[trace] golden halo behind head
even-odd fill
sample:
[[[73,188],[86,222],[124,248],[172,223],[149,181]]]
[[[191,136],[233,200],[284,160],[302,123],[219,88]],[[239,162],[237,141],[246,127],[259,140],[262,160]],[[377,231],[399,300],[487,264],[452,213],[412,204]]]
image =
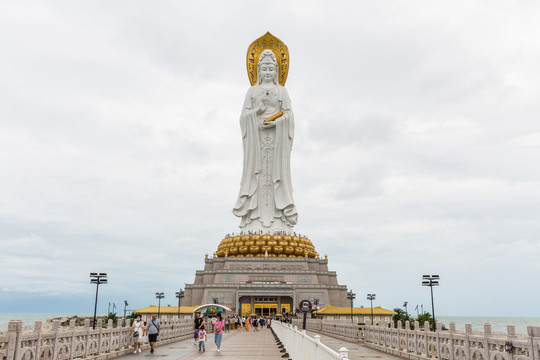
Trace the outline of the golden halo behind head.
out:
[[[284,86],[287,78],[289,65],[289,54],[287,46],[279,39],[268,32],[267,33],[254,41],[249,47],[247,53],[247,70],[249,79],[252,86],[257,84],[257,67],[260,56],[263,50],[270,49],[274,54],[278,63],[279,72],[278,81],[280,85]]]

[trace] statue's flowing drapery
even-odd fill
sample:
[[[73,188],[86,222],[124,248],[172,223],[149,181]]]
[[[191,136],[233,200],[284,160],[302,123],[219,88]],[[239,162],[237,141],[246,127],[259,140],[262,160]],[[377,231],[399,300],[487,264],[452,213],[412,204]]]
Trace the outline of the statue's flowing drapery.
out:
[[[242,111],[240,121],[243,144],[243,171],[238,199],[233,211],[236,216],[241,217],[240,227],[245,230],[290,230],[297,222],[298,214],[293,200],[290,164],[290,157],[294,134],[294,119],[289,96],[284,86],[277,85],[272,89],[268,90],[257,85],[251,87],[248,91]],[[264,120],[280,111],[284,112],[282,116],[269,125],[263,125]],[[266,104],[266,110],[259,116],[256,111],[262,103]]]

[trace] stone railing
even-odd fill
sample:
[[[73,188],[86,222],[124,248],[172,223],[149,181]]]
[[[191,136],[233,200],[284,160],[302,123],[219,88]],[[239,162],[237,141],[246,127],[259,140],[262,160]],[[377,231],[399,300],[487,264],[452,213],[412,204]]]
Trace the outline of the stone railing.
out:
[[[344,347],[340,348],[338,353],[321,342],[320,335],[316,335],[312,338],[306,334],[306,330],[298,330],[298,327],[290,324],[285,324],[278,321],[272,321],[271,326],[273,332],[277,336],[284,347],[286,352],[288,352],[281,357],[290,357],[296,360],[348,360],[348,350]]]
[[[365,326],[361,326],[353,323],[349,320],[333,320],[311,319],[307,319],[306,324],[306,330],[327,335],[344,340],[352,342],[362,342],[364,339]],[[301,329],[302,325],[303,319],[293,319],[293,325]]]
[[[450,360],[540,360],[540,326],[527,326],[528,335],[524,340],[518,340],[515,331],[515,326],[508,325],[508,334],[504,337],[497,337],[492,333],[490,324],[485,324],[483,334],[477,334],[473,333],[471,324],[467,324],[464,332],[456,330],[454,323],[450,323],[450,329],[443,331],[441,323],[437,323],[437,332],[430,331],[429,323],[425,322],[423,327],[416,321],[414,325],[414,330],[411,330],[410,322],[406,321],[405,328],[399,320],[396,328],[387,323],[373,326],[366,326],[365,345],[377,350],[414,360],[423,360],[431,358]]]
[[[130,335],[131,326],[128,319],[126,326],[113,327],[113,321],[109,320],[106,327],[101,326],[103,322],[99,319],[95,330],[90,327],[90,321],[86,320],[83,326],[75,326],[75,320],[71,321],[69,326],[61,327],[58,320],[53,321],[51,329],[47,330],[42,329],[42,321],[36,321],[33,330],[29,332],[23,332],[23,324],[21,320],[9,321],[8,332],[0,336],[0,360],[61,360],[84,359],[108,359],[124,355],[132,352],[133,339]],[[175,320],[171,321],[163,321],[160,330],[160,335],[157,342],[157,346],[166,344],[188,338],[193,336],[191,320]],[[148,349],[150,344],[144,343],[142,349]]]

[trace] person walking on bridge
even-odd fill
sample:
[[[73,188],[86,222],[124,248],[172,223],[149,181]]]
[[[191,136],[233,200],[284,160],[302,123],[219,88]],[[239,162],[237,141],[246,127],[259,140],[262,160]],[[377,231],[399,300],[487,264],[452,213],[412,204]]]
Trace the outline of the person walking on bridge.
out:
[[[223,334],[224,326],[224,321],[222,318],[221,312],[217,314],[217,319],[215,323],[214,334],[214,340],[217,347],[217,352],[220,352],[222,338]]]
[[[141,315],[138,315],[132,327],[130,332],[130,336],[133,336],[134,348],[134,353],[141,352],[142,343],[142,339],[145,333],[144,330],[144,324],[142,321]]]
[[[203,319],[200,316],[200,312],[196,312],[195,315],[194,324],[193,322],[194,338],[194,345],[197,345],[198,339],[198,333],[201,328],[201,326],[205,326],[204,325]]]
[[[152,314],[151,319],[148,321],[147,326],[146,332],[147,332],[150,345],[151,348],[150,353],[153,354],[154,352],[157,339],[160,333],[160,320],[158,319],[156,314]]]

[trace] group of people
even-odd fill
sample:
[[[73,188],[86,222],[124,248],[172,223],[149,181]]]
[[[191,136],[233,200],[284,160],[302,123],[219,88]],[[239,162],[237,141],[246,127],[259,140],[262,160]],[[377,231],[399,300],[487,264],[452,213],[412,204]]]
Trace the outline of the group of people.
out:
[[[148,336],[148,340],[150,344],[150,353],[153,354],[155,349],[155,345],[158,337],[160,333],[160,320],[158,319],[156,314],[152,314],[151,318],[152,319],[148,321],[146,327],[143,321],[141,315],[138,315],[135,320],[131,329],[130,334],[133,338],[134,344],[134,353],[142,352],[141,348],[142,346],[143,338],[146,334]]]
[[[258,331],[263,328],[265,324],[269,321],[264,317],[260,316],[253,316],[241,317],[235,315],[232,320],[236,325],[236,329],[240,329],[240,330],[244,329],[246,331],[250,331],[252,327],[254,331]]]
[[[229,332],[231,328],[231,324],[235,324],[237,330],[244,330],[248,332],[253,328],[253,331],[258,331],[270,323],[271,320],[261,316],[248,316],[244,317],[236,315],[227,316],[224,320],[221,313],[218,313],[212,317],[210,322],[214,336],[214,341],[217,348],[217,352],[221,352],[221,343],[224,332]],[[147,334],[150,345],[150,353],[153,354],[155,350],[155,346],[160,332],[161,323],[156,314],[152,314],[151,318],[145,325],[140,314],[137,316],[131,329],[130,334],[133,338],[134,344],[134,353],[138,353],[142,352],[142,345],[143,339]],[[194,345],[198,345],[199,351],[206,352],[207,333],[205,323],[200,313],[196,312],[193,324],[194,336]]]
[[[201,317],[199,312],[195,313],[195,317],[193,325],[195,344],[196,346],[198,343],[199,351],[205,352],[207,338],[207,334],[204,321]],[[213,329],[214,337],[214,341],[217,348],[217,352],[220,352],[221,348],[221,344],[223,333],[226,329],[226,322],[227,320],[229,330],[230,328],[230,320],[228,317],[225,321],[222,317],[221,313],[217,313],[216,317],[213,317],[211,322]]]

